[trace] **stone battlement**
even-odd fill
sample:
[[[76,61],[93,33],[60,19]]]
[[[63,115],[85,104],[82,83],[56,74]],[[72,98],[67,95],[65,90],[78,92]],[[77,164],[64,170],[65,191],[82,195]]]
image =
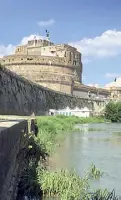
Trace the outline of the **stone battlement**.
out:
[[[47,65],[51,66],[52,65],[62,66],[70,68],[75,68],[77,67],[73,65],[71,61],[68,61],[64,58],[58,57],[42,56],[30,55],[32,56],[22,55],[13,55],[9,56],[2,57],[4,58],[2,59],[1,60],[1,65],[5,66],[6,65],[21,64],[36,64]]]

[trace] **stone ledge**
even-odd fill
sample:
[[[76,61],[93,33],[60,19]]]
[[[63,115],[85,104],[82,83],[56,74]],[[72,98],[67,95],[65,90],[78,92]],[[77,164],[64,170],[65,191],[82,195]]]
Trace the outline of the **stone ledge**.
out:
[[[64,67],[72,68],[76,68],[77,67],[82,65],[78,63],[77,65],[73,65],[71,60],[71,62],[70,62],[66,60],[66,58],[57,57],[43,56],[39,56],[33,55],[31,56],[27,55],[29,56],[21,55],[13,55],[9,56],[6,56],[2,58],[0,62],[1,62],[2,65],[6,65],[21,64],[29,64],[50,65],[50,66],[53,65]]]

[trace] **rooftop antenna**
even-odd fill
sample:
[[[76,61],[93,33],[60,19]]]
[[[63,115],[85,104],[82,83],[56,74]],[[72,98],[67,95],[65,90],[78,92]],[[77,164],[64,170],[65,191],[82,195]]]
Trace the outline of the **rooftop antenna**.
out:
[[[46,31],[46,36],[47,40],[50,40],[50,33],[47,29]]]

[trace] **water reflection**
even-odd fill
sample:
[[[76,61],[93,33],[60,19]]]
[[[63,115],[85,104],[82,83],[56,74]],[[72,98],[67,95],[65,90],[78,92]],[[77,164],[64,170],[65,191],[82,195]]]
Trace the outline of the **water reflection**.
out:
[[[97,182],[97,181],[92,183],[93,188],[107,188],[110,190],[115,189],[117,193],[117,194],[121,195],[120,187],[121,179],[121,144],[121,124],[85,124],[83,125],[78,125],[78,128],[82,129],[80,130],[82,131],[77,131],[74,133],[70,133],[61,147],[57,150],[56,155],[54,155],[51,159],[51,169],[54,170],[58,168],[75,168],[79,175],[83,176],[85,170],[88,169],[89,165],[93,162],[97,167],[101,169],[104,173],[103,177]],[[88,131],[90,128],[95,129],[101,129],[101,131]]]

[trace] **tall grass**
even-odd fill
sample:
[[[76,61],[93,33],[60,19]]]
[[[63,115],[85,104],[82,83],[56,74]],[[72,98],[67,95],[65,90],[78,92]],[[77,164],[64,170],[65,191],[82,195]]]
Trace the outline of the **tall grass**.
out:
[[[38,181],[40,185],[44,195],[51,196],[56,196],[63,200],[72,200],[70,199],[79,200],[81,196],[82,197],[87,197],[88,193],[88,190],[90,186],[87,177],[81,178],[80,178],[73,169],[71,172],[66,169],[62,169],[55,172],[44,170],[42,172],[40,168],[38,171]]]
[[[92,163],[89,168],[87,172],[88,173],[86,173],[89,178],[98,179],[102,177],[103,173],[104,172],[102,172],[97,168],[96,167],[93,163]]]
[[[97,169],[95,165],[91,165],[88,172],[86,172],[83,178],[79,177],[75,170],[71,170],[63,169],[53,172],[54,171],[42,170],[43,169],[39,166],[37,169],[37,173],[38,181],[41,186],[41,190],[43,191],[43,195],[46,196],[52,197],[54,196],[58,197],[62,200],[70,200],[75,199],[73,200],[87,199],[91,199],[91,194],[89,194],[90,185],[89,182],[90,179],[99,179],[102,175],[101,171],[98,169]],[[98,191],[98,195],[102,195],[103,191],[102,190],[98,190],[94,192],[97,193]]]

